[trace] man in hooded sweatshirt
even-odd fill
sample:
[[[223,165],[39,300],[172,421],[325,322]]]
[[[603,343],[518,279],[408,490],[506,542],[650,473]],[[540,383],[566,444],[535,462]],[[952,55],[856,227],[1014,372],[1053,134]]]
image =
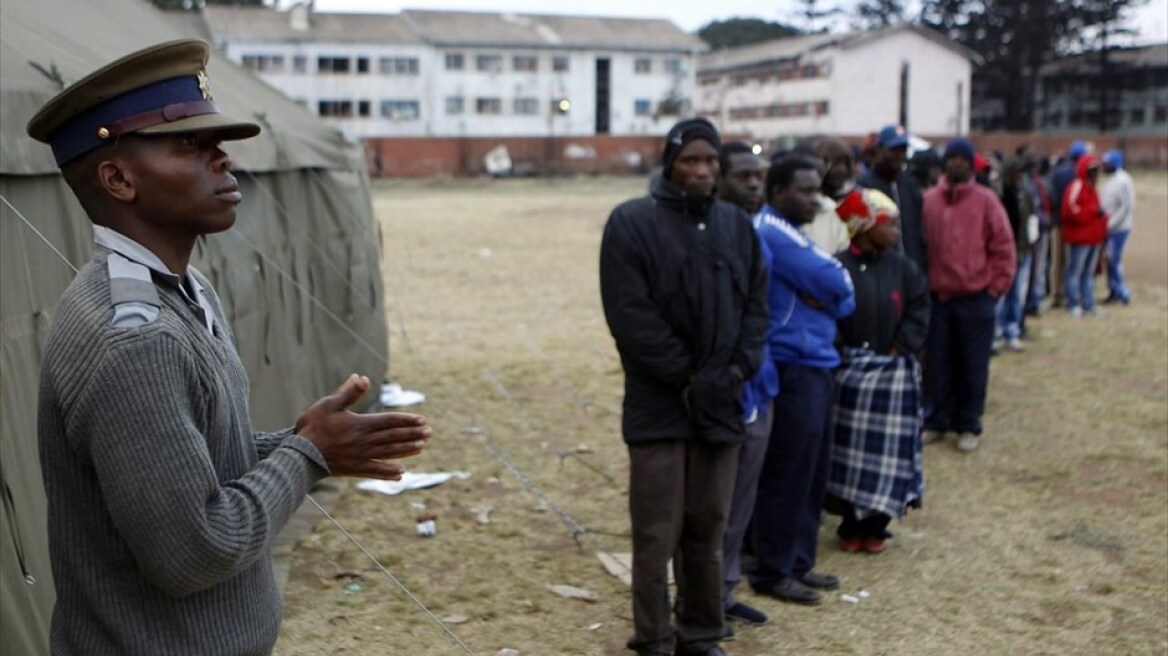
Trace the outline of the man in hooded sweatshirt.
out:
[[[996,193],[973,179],[974,146],[967,140],[959,137],[948,143],[943,158],[947,172],[938,185],[924,194],[923,212],[928,250],[928,277],[932,299],[930,323],[927,341],[925,442],[939,442],[950,430],[958,435],[957,448],[966,454],[979,448],[998,298],[1008,291],[1016,271],[1015,241],[1006,212]]]
[[[1061,204],[1062,236],[1068,247],[1065,286],[1066,307],[1070,316],[1096,315],[1094,275],[1101,248],[1107,237],[1108,218],[1101,206],[1096,186],[1099,173],[1099,161],[1093,154],[1086,154],[1079,158],[1076,168],[1076,179],[1065,188]]]
[[[621,428],[630,456],[629,506],[633,541],[632,585],[634,634],[627,646],[640,654],[722,656],[723,614],[722,544],[735,478],[739,446],[746,438],[741,401],[744,383],[760,368],[768,323],[767,275],[755,230],[742,208],[717,200],[720,140],[714,126],[702,119],[687,119],[676,124],[666,137],[662,177],[654,180],[650,195],[617,205],[606,224],[600,251],[600,288],[606,319],[619,351],[626,379]],[[677,550],[682,566],[676,631],[671,623],[666,565]]]

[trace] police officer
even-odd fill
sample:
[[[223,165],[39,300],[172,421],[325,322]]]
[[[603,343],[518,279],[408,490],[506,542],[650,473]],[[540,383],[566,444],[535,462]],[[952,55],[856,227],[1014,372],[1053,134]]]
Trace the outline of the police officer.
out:
[[[27,125],[31,137],[50,145],[64,177],[94,224],[96,252],[61,297],[44,353],[39,400],[39,445],[47,497],[51,563],[58,597],[50,626],[53,654],[264,654],[273,649],[283,609],[269,559],[272,541],[315,482],[330,474],[397,479],[403,468],[389,461],[419,453],[432,433],[423,416],[400,413],[360,415],[347,410],[369,389],[368,379],[354,375],[305,411],[290,429],[268,434],[252,432],[247,403],[248,381],[219,300],[208,280],[188,263],[198,237],[231,229],[242,197],[220,142],[256,136],[260,126],[221,115],[214,102],[205,70],[210,48],[199,40],[159,44],[111,63],[71,86],[47,103]]]

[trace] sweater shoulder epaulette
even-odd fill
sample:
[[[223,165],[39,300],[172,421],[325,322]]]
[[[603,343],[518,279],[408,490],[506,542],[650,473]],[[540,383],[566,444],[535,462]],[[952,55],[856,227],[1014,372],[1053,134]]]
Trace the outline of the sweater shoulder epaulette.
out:
[[[162,303],[148,268],[140,263],[134,262],[116,253],[110,253],[107,259],[107,268],[109,279],[110,301],[114,311],[110,323],[111,327],[124,328],[138,327],[150,324],[158,319]]]

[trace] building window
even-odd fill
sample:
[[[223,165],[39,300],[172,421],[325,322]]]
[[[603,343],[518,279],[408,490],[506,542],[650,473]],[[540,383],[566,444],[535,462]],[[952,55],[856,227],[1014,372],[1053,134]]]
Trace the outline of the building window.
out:
[[[294,73],[303,74],[307,72],[307,57],[303,55],[295,55],[292,60],[292,68]]]
[[[379,70],[381,74],[388,75],[409,75],[414,76],[419,75],[420,68],[418,59],[409,57],[382,57],[379,62]]]
[[[570,68],[569,59],[567,56],[554,56],[552,62],[552,67],[554,72],[568,72]]]
[[[1154,123],[1163,123],[1168,122],[1168,106],[1157,106],[1154,110]]]
[[[652,66],[651,65],[651,59],[647,58],[636,58],[634,61],[634,72],[637,74],[646,74],[651,73]]]
[[[358,109],[358,116],[363,117],[369,117],[371,114],[371,102],[367,100],[360,100],[357,105]]]
[[[814,102],[814,114],[817,116],[827,116],[830,112],[830,101],[825,100],[821,101]]]
[[[401,121],[407,121],[418,120],[420,117],[420,102],[416,100],[384,100],[381,104],[381,114],[383,117]]]
[[[446,115],[460,115],[464,113],[464,98],[461,96],[449,96],[445,98],[445,111]]]
[[[285,69],[285,58],[281,55],[244,55],[242,58],[242,64],[247,68],[254,71],[262,73],[266,72],[271,73],[283,72]]]
[[[352,117],[354,108],[351,100],[322,100],[318,102],[318,115],[324,117],[334,117],[345,118]]]
[[[476,113],[486,115],[496,115],[501,114],[501,99],[496,97],[491,97],[487,98],[476,98]]]
[[[530,55],[515,55],[513,58],[513,70],[517,72],[536,72],[538,69],[538,57]]]
[[[652,102],[648,99],[636,99],[634,102],[634,115],[643,117],[651,115],[652,111]]]
[[[1140,125],[1144,124],[1145,112],[1144,108],[1134,108],[1130,110],[1129,117],[1129,124],[1134,125]]]
[[[464,69],[465,62],[463,53],[457,52],[459,53],[445,53],[445,69],[452,71],[456,70],[460,71]]]
[[[359,57],[356,61],[357,62],[356,69],[357,74],[368,74],[370,71],[370,59],[367,57]]]
[[[476,55],[476,70],[484,72],[498,72],[502,70],[502,55]]]
[[[536,98],[524,97],[514,99],[513,110],[516,115],[533,115],[538,114],[538,101]]]
[[[347,57],[318,57],[317,70],[319,74],[346,74],[350,72],[351,60]]]
[[[664,69],[666,73],[678,75],[683,73],[682,60],[678,58],[669,58],[664,60]]]

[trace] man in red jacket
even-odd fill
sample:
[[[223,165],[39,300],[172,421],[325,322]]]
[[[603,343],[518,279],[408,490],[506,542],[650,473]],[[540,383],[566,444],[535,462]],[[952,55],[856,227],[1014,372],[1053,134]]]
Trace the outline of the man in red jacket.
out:
[[[1076,179],[1066,186],[1061,204],[1062,233],[1064,242],[1069,248],[1065,281],[1066,306],[1069,314],[1073,317],[1096,314],[1094,274],[1102,244],[1106,241],[1108,217],[1101,207],[1096,187],[1099,170],[1099,161],[1094,155],[1086,154],[1079,159],[1076,168]]]
[[[928,277],[932,299],[930,329],[927,342],[925,442],[940,442],[950,430],[958,435],[957,448],[966,454],[979,448],[997,301],[1009,288],[1017,267],[1014,240],[1005,209],[994,192],[973,180],[974,146],[967,140],[959,137],[948,144],[944,154],[945,177],[924,195],[923,215],[928,255]]]

